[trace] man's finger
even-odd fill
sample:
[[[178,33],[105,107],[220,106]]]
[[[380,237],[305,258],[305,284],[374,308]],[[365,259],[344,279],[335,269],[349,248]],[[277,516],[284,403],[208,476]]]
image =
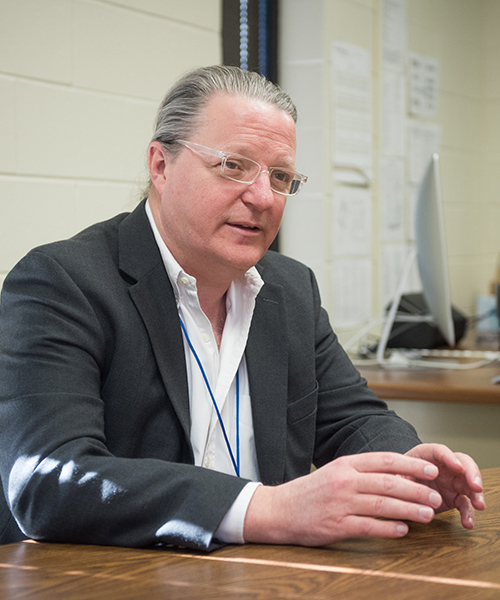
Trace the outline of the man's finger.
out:
[[[437,466],[422,458],[388,452],[374,452],[372,453],[361,454],[351,457],[351,463],[354,468],[360,472],[387,473],[402,475],[424,480],[433,480],[438,476],[439,470]]]

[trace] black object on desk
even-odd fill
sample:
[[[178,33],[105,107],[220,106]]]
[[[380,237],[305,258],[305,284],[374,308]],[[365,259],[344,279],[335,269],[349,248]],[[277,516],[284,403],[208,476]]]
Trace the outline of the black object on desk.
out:
[[[387,343],[387,347],[392,348],[405,348],[430,349],[448,346],[447,342],[437,327],[431,323],[427,322],[420,322],[412,323],[396,321],[393,326]],[[412,315],[423,316],[428,315],[429,311],[424,297],[422,293],[409,293],[402,296],[398,309],[398,313],[403,313]],[[465,333],[467,321],[465,316],[452,306],[452,315],[455,332],[456,345],[461,340]]]

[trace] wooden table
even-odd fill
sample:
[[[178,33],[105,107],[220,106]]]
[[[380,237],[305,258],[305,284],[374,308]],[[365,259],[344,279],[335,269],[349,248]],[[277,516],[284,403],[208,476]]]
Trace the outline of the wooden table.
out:
[[[93,600],[164,599],[173,600],[237,598],[267,599],[290,598],[324,599],[328,598],[386,600],[500,599],[500,468],[483,471],[488,510],[477,514],[475,530],[469,531],[462,529],[457,512],[440,514],[428,525],[412,524],[408,536],[398,540],[356,539],[321,548],[251,545],[238,547],[229,546],[210,554],[206,554],[169,549],[149,550],[24,542],[0,547],[0,598],[12,600]]]
[[[367,380],[370,388],[381,398],[385,400],[415,400],[431,402],[459,403],[500,405],[500,385],[491,383],[493,378],[500,376],[500,362],[496,361],[483,367],[467,370],[444,369],[398,368],[385,368],[378,366],[365,366],[357,362],[357,368]],[[459,350],[478,350],[497,352],[499,348],[496,342],[477,341],[477,331],[471,327],[459,344]],[[462,359],[464,363],[471,362],[476,363],[481,359],[477,357],[469,359]]]
[[[432,370],[412,369],[386,369],[379,367],[364,367],[358,368],[363,377],[367,379],[369,387],[381,398],[387,400],[417,400],[424,401],[500,405],[500,385],[491,383],[492,378],[500,375],[500,363],[496,362],[489,366],[468,370],[458,370],[436,369]]]

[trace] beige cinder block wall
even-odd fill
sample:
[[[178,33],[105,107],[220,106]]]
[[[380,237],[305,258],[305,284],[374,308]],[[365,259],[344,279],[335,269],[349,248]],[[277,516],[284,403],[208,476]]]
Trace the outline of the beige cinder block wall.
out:
[[[406,0],[405,34],[407,50],[438,59],[440,65],[439,110],[433,121],[441,127],[441,168],[452,298],[452,302],[467,315],[474,315],[477,295],[488,293],[490,282],[495,275],[500,252],[500,72],[498,65],[500,47],[500,3],[496,0]],[[371,55],[373,135],[373,181],[371,187],[371,251],[367,259],[370,267],[371,318],[382,315],[381,286],[382,273],[381,206],[379,183],[381,91],[381,25],[383,0],[287,0],[281,3],[281,82],[296,100],[299,108],[297,166],[311,177],[300,196],[288,202],[282,229],[283,251],[309,264],[317,274],[324,303],[342,341],[348,341],[357,329],[336,327],[336,303],[339,287],[336,269],[341,263],[333,252],[334,242],[332,238],[336,186],[333,182],[332,145],[336,141],[332,113],[332,43],[337,41],[355,45],[368,51]],[[497,425],[500,421],[500,407],[480,407],[469,405],[435,405],[402,401],[390,404],[415,424],[425,441],[440,441],[473,454],[483,467],[500,465],[500,438]]]
[[[33,246],[71,235],[88,225],[134,207],[145,179],[145,158],[156,109],[162,96],[179,75],[191,67],[221,62],[221,4],[219,0],[61,0],[0,0],[0,282],[13,265]]]

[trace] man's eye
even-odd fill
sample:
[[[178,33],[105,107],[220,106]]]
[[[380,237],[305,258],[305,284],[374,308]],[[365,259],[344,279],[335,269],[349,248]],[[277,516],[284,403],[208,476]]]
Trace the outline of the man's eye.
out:
[[[229,170],[236,171],[240,171],[244,170],[244,168],[241,162],[236,160],[231,159],[231,160],[228,159],[225,164],[225,167]]]
[[[273,178],[281,183],[284,183],[289,184],[291,181],[293,177],[290,173],[283,171],[274,171],[273,174]]]

